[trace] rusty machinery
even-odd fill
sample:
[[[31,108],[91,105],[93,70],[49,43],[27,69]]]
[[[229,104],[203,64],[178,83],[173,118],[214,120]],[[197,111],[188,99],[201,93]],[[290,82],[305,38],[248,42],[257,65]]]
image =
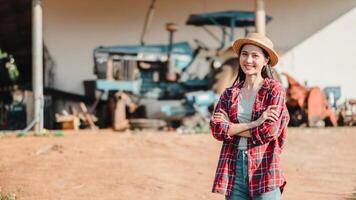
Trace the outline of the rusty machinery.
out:
[[[338,125],[341,126],[356,126],[356,99],[350,99],[346,101],[339,107],[338,112]]]
[[[287,97],[287,106],[291,117],[289,126],[308,126],[312,127],[319,126],[337,126],[337,118],[333,111],[329,105],[326,97],[322,90],[318,87],[307,88],[302,85],[289,75],[285,73],[282,73],[286,78],[288,82]]]

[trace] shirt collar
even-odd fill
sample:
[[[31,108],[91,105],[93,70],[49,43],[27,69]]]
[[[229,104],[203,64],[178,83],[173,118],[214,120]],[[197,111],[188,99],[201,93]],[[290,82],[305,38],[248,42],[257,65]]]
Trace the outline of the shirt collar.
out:
[[[261,93],[262,93],[268,90],[270,81],[270,79],[266,78],[264,78],[263,83],[260,89],[259,88],[258,94]],[[233,87],[234,92],[237,92],[238,93],[241,89],[242,88],[245,81],[241,81],[234,86]]]

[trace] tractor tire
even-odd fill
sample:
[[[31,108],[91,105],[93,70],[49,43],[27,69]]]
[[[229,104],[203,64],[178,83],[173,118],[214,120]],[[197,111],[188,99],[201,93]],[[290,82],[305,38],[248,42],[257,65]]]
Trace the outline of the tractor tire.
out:
[[[133,129],[137,128],[142,129],[154,129],[158,130],[163,128],[167,126],[167,125],[166,121],[158,119],[150,119],[138,118],[136,119],[129,119],[129,123],[131,128]]]

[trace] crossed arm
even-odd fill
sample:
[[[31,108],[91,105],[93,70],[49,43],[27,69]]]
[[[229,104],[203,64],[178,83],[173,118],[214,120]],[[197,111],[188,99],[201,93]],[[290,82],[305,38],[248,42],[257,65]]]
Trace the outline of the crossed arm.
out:
[[[270,100],[270,104],[257,120],[247,123],[233,123],[229,118],[227,113],[230,108],[230,104],[228,92],[224,92],[219,101],[214,113],[211,118],[210,124],[213,136],[218,140],[223,141],[228,141],[232,140],[233,136],[236,136],[252,138],[252,142],[255,144],[261,144],[266,143],[273,139],[273,138],[277,137],[280,124],[281,111],[285,102],[285,96],[284,91],[279,89],[277,92],[274,92]]]
[[[260,126],[264,121],[269,120],[272,122],[274,122],[278,120],[278,113],[276,109],[278,105],[270,105],[257,120],[247,123],[232,123],[229,118],[226,112],[222,109],[218,112],[214,113],[213,117],[211,118],[217,122],[226,123],[230,124],[230,127],[227,133],[228,136],[235,136],[233,135],[244,137],[252,137],[252,136],[249,130],[250,129]]]

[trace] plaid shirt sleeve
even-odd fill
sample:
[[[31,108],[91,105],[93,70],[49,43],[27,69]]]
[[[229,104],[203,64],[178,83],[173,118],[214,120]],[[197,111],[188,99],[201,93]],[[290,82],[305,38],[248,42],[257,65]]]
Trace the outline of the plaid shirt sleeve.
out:
[[[214,115],[212,115],[211,119],[210,120],[210,126],[212,133],[213,137],[220,141],[232,141],[233,137],[227,134],[230,128],[230,123],[218,121],[218,120],[214,118]],[[231,102],[230,98],[229,98],[231,91],[228,89],[226,89],[220,97],[220,98],[213,114],[217,113],[221,112],[222,110],[228,113]]]
[[[271,89],[267,95],[267,98],[269,98],[263,106],[265,109],[259,113],[261,115],[268,106],[273,105],[277,105],[278,119],[278,121],[273,122],[269,120],[267,120],[260,125],[260,126],[250,129],[250,132],[252,136],[252,143],[256,145],[260,145],[268,143],[273,140],[277,139],[281,130],[286,124],[288,121],[288,117],[289,117],[285,102],[286,102],[286,95],[283,87],[279,84],[278,84]]]

